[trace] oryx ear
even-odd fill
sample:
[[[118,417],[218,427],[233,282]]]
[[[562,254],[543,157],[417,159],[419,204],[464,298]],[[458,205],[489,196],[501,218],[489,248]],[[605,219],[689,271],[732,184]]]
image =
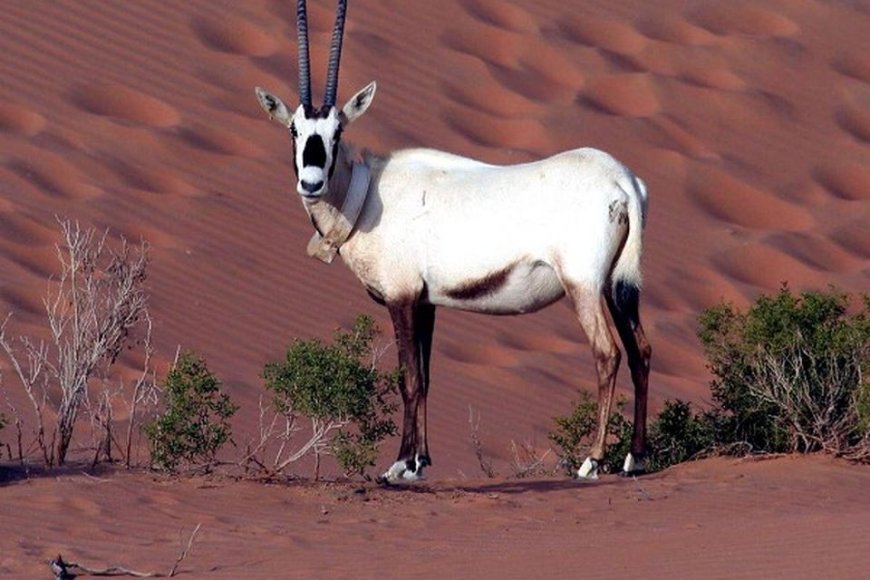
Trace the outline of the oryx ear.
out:
[[[372,82],[353,96],[342,108],[341,117],[342,125],[347,125],[366,112],[373,100],[377,86],[375,81]]]
[[[283,102],[278,97],[259,87],[255,87],[255,92],[258,100],[262,108],[268,113],[271,118],[284,125],[289,127],[292,122],[292,116],[289,110]]]

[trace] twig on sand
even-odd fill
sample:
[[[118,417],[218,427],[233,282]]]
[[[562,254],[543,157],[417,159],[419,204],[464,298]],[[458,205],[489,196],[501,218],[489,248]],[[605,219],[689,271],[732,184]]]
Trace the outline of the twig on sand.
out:
[[[180,553],[170,571],[167,577],[174,577],[176,572],[179,565],[186,557],[192,548],[194,540],[196,535],[200,529],[202,524],[198,523],[188,539],[187,545]]]
[[[49,565],[57,580],[70,580],[82,575],[101,576],[128,576],[140,578],[151,578],[174,577],[181,562],[185,559],[192,549],[194,540],[202,525],[200,522],[190,535],[186,544],[182,549],[168,573],[150,572],[141,572],[118,566],[101,569],[93,569],[74,562],[67,562],[63,560],[61,555],[50,561]]]

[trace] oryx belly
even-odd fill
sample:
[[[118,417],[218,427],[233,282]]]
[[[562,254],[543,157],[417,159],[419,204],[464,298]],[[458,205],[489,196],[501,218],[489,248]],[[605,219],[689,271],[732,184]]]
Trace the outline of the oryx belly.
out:
[[[523,260],[507,264],[502,268],[487,272],[468,269],[463,277],[447,277],[432,275],[428,277],[425,297],[428,302],[435,305],[491,314],[519,314],[536,311],[561,298],[564,294],[564,290],[554,269],[545,262],[537,260]]]

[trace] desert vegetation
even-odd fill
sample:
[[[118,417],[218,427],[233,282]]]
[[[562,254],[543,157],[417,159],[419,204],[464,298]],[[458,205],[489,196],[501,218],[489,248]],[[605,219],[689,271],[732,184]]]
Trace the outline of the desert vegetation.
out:
[[[795,296],[786,285],[775,295],[762,295],[745,313],[729,304],[719,304],[700,313],[698,334],[714,378],[711,384],[712,401],[709,409],[701,411],[688,402],[670,399],[650,424],[648,468],[654,471],[704,455],[721,454],[824,452],[856,461],[870,461],[870,339],[869,296],[851,297],[835,290],[807,292]],[[564,465],[574,471],[585,456],[595,427],[595,403],[590,394],[583,392],[571,415],[555,418],[556,428],[549,436],[558,447]],[[630,442],[630,423],[624,418],[620,401],[610,420],[611,444],[603,463],[609,470],[617,470]]]
[[[315,456],[315,480],[319,474],[320,457],[325,452],[332,453],[346,474],[364,475],[367,468],[375,465],[381,440],[397,432],[391,416],[396,409],[395,398],[399,371],[384,372],[377,365],[385,351],[377,342],[379,331],[370,317],[360,315],[350,330],[336,330],[332,344],[324,344],[318,340],[297,340],[290,346],[283,361],[266,364],[264,371],[266,387],[272,394],[274,407],[284,424],[283,441],[297,429],[297,422],[301,416],[309,419],[311,438],[295,452],[284,454],[283,444],[272,466],[280,471],[309,449]]]
[[[49,334],[48,341],[27,336],[11,337],[9,330],[10,314],[0,326],[0,345],[32,407],[33,441],[26,444],[20,411],[6,398],[17,433],[17,452],[20,462],[35,446],[46,466],[62,465],[66,461],[79,415],[83,408],[89,412],[97,443],[94,463],[103,452],[110,459],[113,442],[117,443],[112,432],[112,399],[117,390],[112,370],[123,351],[139,346],[144,353],[145,369],[133,388],[133,407],[142,401],[148,390],[151,327],[145,284],[148,261],[148,246],[144,242],[135,247],[122,238],[117,244],[109,244],[108,231],[100,232],[93,228],[83,228],[75,221],[59,220],[62,240],[56,247],[60,270],[58,278],[51,281],[43,299]],[[132,431],[128,430],[127,443],[118,447],[129,452]],[[60,393],[54,406],[50,408],[50,393]]]
[[[747,312],[741,312],[727,304],[708,309],[701,315],[699,335],[714,375],[711,390],[719,411],[712,422],[720,444],[741,444],[751,451],[772,452],[809,452],[822,451],[854,459],[870,459],[870,432],[868,428],[868,401],[870,386],[867,376],[870,365],[870,295],[856,299],[832,289],[826,292],[807,292],[797,296],[784,286],[777,295],[760,297]]]
[[[180,353],[160,383],[152,366],[151,323],[145,286],[148,244],[132,245],[123,239],[110,243],[110,234],[61,219],[57,250],[60,272],[43,297],[49,340],[11,336],[9,316],[0,327],[0,343],[33,414],[28,420],[4,393],[5,411],[0,416],[3,456],[21,462],[35,454],[47,468],[65,463],[82,408],[90,420],[94,463],[121,459],[129,467],[135,464],[133,442],[141,430],[147,440],[150,467],[169,472],[210,470],[218,464],[219,451],[233,440],[232,418],[238,408],[202,358],[192,352]],[[744,312],[724,302],[704,310],[698,318],[698,335],[712,373],[711,400],[705,409],[681,400],[668,400],[650,423],[648,469],[653,471],[711,454],[824,452],[856,461],[870,461],[870,296],[851,296],[833,289],[795,294],[785,285],[777,294],[761,296]],[[322,457],[332,455],[345,476],[365,476],[378,459],[380,442],[395,433],[396,390],[400,369],[383,370],[382,359],[387,349],[372,318],[360,315],[350,329],[337,329],[330,344],[314,338],[293,340],[282,360],[266,364],[257,432],[236,447],[238,458],[219,464],[239,467],[245,474],[272,477],[286,474],[305,457],[313,457],[313,479],[319,479]],[[596,423],[596,401],[583,391],[569,415],[556,417],[549,438],[557,453],[512,441],[512,478],[550,473],[558,455],[558,464],[574,472],[587,454]],[[602,464],[606,470],[617,471],[628,449],[632,425],[625,413],[626,400],[617,401],[609,422],[610,444]],[[486,477],[497,477],[492,461],[484,454],[480,433],[481,412],[468,409],[472,448]],[[136,349],[143,368],[135,380],[124,384],[112,371],[121,353]],[[127,407],[126,429],[119,433],[113,410],[120,403]]]
[[[231,441],[232,431],[230,420],[238,408],[223,391],[220,381],[208,368],[204,360],[189,351],[179,356],[167,375],[163,388],[165,408],[155,419],[143,427],[148,439],[152,466],[175,472],[181,464],[208,469],[214,464],[216,454],[227,442]]]

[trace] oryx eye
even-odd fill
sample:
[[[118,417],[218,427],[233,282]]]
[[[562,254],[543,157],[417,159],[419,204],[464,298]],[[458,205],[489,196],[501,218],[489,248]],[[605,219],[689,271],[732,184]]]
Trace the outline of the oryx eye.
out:
[[[298,137],[298,133],[295,126],[295,123],[290,125],[290,132],[293,138],[295,139]]]

